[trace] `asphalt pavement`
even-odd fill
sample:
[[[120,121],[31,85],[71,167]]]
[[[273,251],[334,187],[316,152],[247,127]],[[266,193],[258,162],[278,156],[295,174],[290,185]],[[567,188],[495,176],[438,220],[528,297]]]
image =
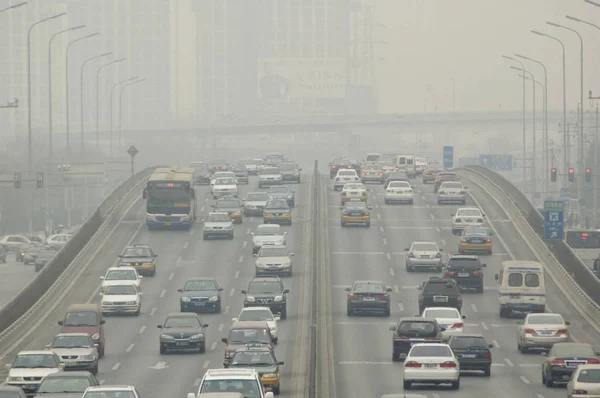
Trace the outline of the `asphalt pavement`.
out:
[[[17,262],[14,253],[9,253],[7,257],[7,263],[0,263],[0,308],[4,307],[15,296],[37,275],[33,264],[25,265],[21,262]]]

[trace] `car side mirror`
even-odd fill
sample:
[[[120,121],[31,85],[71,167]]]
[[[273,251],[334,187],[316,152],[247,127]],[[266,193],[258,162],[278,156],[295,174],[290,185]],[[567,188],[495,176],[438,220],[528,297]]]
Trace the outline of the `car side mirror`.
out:
[[[196,397],[194,393],[188,393],[186,398],[196,398]]]
[[[118,255],[119,258],[123,258],[123,255],[119,254],[121,255]]]
[[[237,322],[238,318],[232,318],[232,322]]]
[[[283,233],[283,235],[287,235],[289,233],[287,231]]]
[[[98,293],[99,296],[103,296],[105,294],[101,292]]]
[[[183,289],[177,289],[177,293],[178,292],[182,293],[183,291]]]
[[[258,253],[253,253],[253,257],[257,257],[258,255]]]
[[[494,348],[495,347],[494,344],[488,344],[488,348]]]
[[[396,327],[394,326],[390,326],[389,329],[390,331],[394,331],[395,332],[396,331]]]
[[[251,237],[252,236],[254,236],[256,235],[252,232],[250,232]]]
[[[100,276],[100,280],[104,280],[106,278],[104,276]]]
[[[544,351],[540,353],[542,354],[540,355],[544,356],[548,356],[548,353]]]
[[[440,327],[440,329],[442,332],[447,330],[446,329],[445,327],[444,327]]]
[[[482,269],[483,268],[486,268],[487,266],[487,264],[481,264]]]
[[[344,289],[345,291],[350,292],[351,290],[352,289],[348,287]]]
[[[158,257],[158,254],[153,254],[153,257]]]
[[[241,202],[245,202],[246,200],[246,198],[242,198],[241,201]]]
[[[225,289],[221,288],[218,288],[217,291],[222,291]]]
[[[45,345],[46,350],[47,349],[50,349],[52,347],[50,346],[52,345],[49,344]]]
[[[295,255],[295,253],[290,253],[290,257],[296,256]]]
[[[147,198],[147,189],[144,189],[143,192],[142,196],[144,200],[145,199]]]
[[[420,285],[418,285],[417,288],[417,290],[422,290],[422,286]]]
[[[565,321],[565,325],[570,325],[571,324],[570,321]]]
[[[281,319],[281,317],[279,316],[275,316],[274,319],[276,321],[280,321]]]
[[[284,365],[284,361],[279,361],[278,360],[277,365]]]
[[[107,321],[103,319],[100,321],[100,325],[104,325],[106,322]]]
[[[202,328],[207,328],[209,325],[210,324],[202,324]]]
[[[57,323],[57,324],[62,326],[63,325],[63,321],[61,320],[60,319]]]
[[[404,251],[409,251],[409,248],[404,248]]]
[[[247,294],[247,291],[245,290],[241,290],[242,295],[243,294]]]
[[[284,288],[283,293],[286,294],[290,292],[289,289],[285,289]]]
[[[220,340],[224,343],[227,344],[228,343],[228,339],[224,337]]]
[[[498,281],[499,281],[499,274],[495,274],[494,277],[495,280]]]
[[[445,249],[441,248],[440,247],[439,252],[443,252],[444,250]]]
[[[140,279],[141,279],[145,278],[141,275],[138,275],[139,280]]]
[[[216,207],[216,205],[211,205],[211,208],[215,209]]]
[[[461,315],[462,319],[467,319],[467,315],[462,315],[462,317]]]
[[[464,189],[468,189],[468,187],[467,186],[463,186]]]
[[[163,329],[163,325],[157,325],[157,328],[162,329]]]
[[[372,206],[368,206],[368,210],[372,210]]]
[[[392,292],[392,288],[388,287],[386,289],[387,292]]]

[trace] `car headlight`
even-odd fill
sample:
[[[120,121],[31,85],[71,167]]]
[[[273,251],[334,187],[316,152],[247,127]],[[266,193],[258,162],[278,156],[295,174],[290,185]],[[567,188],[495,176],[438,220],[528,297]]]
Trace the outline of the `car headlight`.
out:
[[[203,228],[203,230],[212,230],[212,227],[210,226],[204,225]]]
[[[24,381],[23,377],[9,377],[9,381],[18,382]]]
[[[293,194],[289,194],[291,195],[288,195],[288,199],[292,199],[293,198]]]
[[[91,360],[95,360],[96,358],[96,354],[93,353],[88,355],[83,356],[83,359]]]
[[[255,302],[256,300],[257,299],[253,296],[246,296],[246,301],[249,302]]]
[[[99,333],[96,333],[91,336],[92,340],[99,340],[100,338],[100,337]]]
[[[137,305],[137,301],[130,301],[125,304],[127,305]]]
[[[200,333],[193,335],[189,338],[192,339],[200,339],[204,338],[204,334],[203,333]]]
[[[275,373],[266,373],[261,376],[261,377],[268,378],[277,378],[277,374]]]
[[[209,300],[209,301],[214,302],[218,301],[219,297],[217,296],[212,296],[214,297],[210,297]]]
[[[226,228],[225,226],[225,229],[229,230],[233,229],[233,224],[229,224]]]
[[[233,352],[225,352],[224,356],[226,356],[224,357],[228,359],[231,358],[233,356]]]
[[[283,262],[282,267],[289,267],[291,266],[291,262],[286,262],[288,263],[284,263]]]
[[[188,297],[181,297],[181,301],[184,302],[189,302],[192,300]]]
[[[275,302],[279,302],[283,301],[283,296],[275,296],[274,300]]]
[[[160,339],[167,340],[173,340],[174,338],[173,336],[165,334],[161,334],[160,337]]]
[[[190,219],[189,215],[182,215],[181,218],[183,221],[186,221]]]

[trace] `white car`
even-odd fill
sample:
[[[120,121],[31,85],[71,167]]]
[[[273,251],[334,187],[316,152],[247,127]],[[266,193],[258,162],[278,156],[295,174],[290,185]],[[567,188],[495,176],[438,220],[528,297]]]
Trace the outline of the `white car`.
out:
[[[579,365],[572,374],[570,380],[567,385],[567,397],[578,398],[595,398],[600,397],[600,364],[586,364],[584,365]]]
[[[7,385],[22,388],[25,393],[29,395],[34,395],[43,380],[47,375],[61,371],[64,367],[58,355],[52,351],[23,351],[19,352],[11,364],[5,366],[10,369],[6,381]]]
[[[236,179],[235,174],[234,172],[230,171],[217,171],[210,177],[211,179],[210,184],[211,188],[215,183],[216,179],[221,178],[232,178]]]
[[[243,207],[244,216],[263,216],[263,210],[267,202],[273,199],[272,196],[265,192],[251,192],[247,194],[246,198],[241,200],[245,203]]]
[[[255,232],[251,232],[252,240],[252,248],[253,254],[257,254],[263,245],[286,245],[286,238],[287,232],[284,232],[279,224],[259,224],[256,229]]]
[[[414,204],[414,195],[413,190],[409,182],[403,181],[391,181],[388,185],[384,194],[384,200],[386,204],[395,203],[403,203]]]
[[[450,384],[453,390],[458,390],[460,386],[460,365],[452,350],[447,344],[435,343],[419,343],[412,346],[404,362],[404,381],[403,379],[404,390],[408,390],[415,384]]]
[[[203,230],[203,240],[206,240],[210,237],[225,237],[230,239],[234,239],[234,228],[233,221],[227,212],[212,212],[208,214],[208,218],[204,221]]]
[[[456,213],[452,215],[452,234],[460,234],[465,227],[470,226],[483,226],[485,222],[484,218],[486,217],[479,208],[473,207],[467,208],[459,208]]]
[[[121,385],[100,385],[98,386],[91,386],[87,388],[81,398],[140,398],[140,395],[138,391],[135,386]]]
[[[554,313],[528,313],[518,327],[517,338],[517,346],[519,351],[523,353],[527,352],[530,348],[545,349],[550,349],[555,343],[562,343],[571,341],[568,326],[570,322],[564,320],[560,314]]]
[[[286,246],[280,245],[263,245],[257,254],[252,254],[257,258],[255,264],[255,271],[256,275],[263,273],[272,275],[277,274],[284,274],[288,276],[292,276],[293,270],[292,258],[295,254],[289,251]]]
[[[108,286],[115,285],[121,285],[125,283],[130,283],[135,285],[139,289],[141,289],[141,281],[143,278],[137,271],[134,267],[126,266],[119,267],[113,267],[109,268],[105,275],[100,277],[102,281],[101,288],[101,292],[104,292]]]
[[[444,251],[435,242],[417,241],[412,243],[410,247],[405,249],[407,253],[405,265],[407,271],[410,272],[416,269],[424,269],[435,268],[439,273],[442,270],[443,264],[441,252]]]
[[[233,322],[242,321],[262,321],[266,322],[270,330],[270,332],[273,338],[273,341],[276,345],[278,341],[278,330],[277,323],[281,318],[278,316],[274,316],[269,307],[247,307],[243,308],[238,317],[232,319]]]
[[[17,251],[24,245],[29,245],[32,243],[31,240],[24,236],[18,235],[7,235],[0,238],[0,244],[6,246],[9,251]]]
[[[107,286],[102,294],[101,305],[102,314],[119,314],[132,313],[135,315],[139,315],[141,310],[142,300],[142,293],[136,285],[132,283],[123,283]]]
[[[262,385],[259,374],[256,369],[250,368],[227,368],[225,369],[210,369],[206,371],[199,385],[197,394],[192,393],[188,393],[186,398],[201,398],[200,395],[211,392],[214,393],[237,392],[242,393],[244,397],[261,398],[274,398],[274,392],[266,392]]]
[[[422,317],[435,319],[439,325],[445,329],[442,333],[442,342],[447,342],[450,336],[464,332],[464,319],[466,319],[466,315],[462,315],[456,308],[450,307],[430,307],[424,309],[421,315]]]
[[[211,189],[213,198],[216,199],[226,196],[231,196],[236,197],[238,196],[237,179],[228,177],[221,177],[216,179],[214,184]]]
[[[261,188],[264,186],[279,185],[283,184],[283,177],[281,173],[277,167],[269,166],[264,166],[259,172],[259,178],[258,187]]]
[[[350,183],[360,183],[360,178],[354,169],[342,169],[338,170],[337,174],[334,179],[333,189],[337,191],[343,188],[345,184]]]
[[[94,375],[98,373],[98,363],[99,355],[96,347],[90,335],[86,333],[62,333],[55,336],[51,343],[45,347],[51,350],[59,356],[64,364],[64,370],[87,370]]]
[[[343,205],[347,202],[353,199],[358,199],[367,203],[368,199],[367,190],[363,183],[348,183],[343,186],[341,194],[341,204]]]
[[[47,246],[50,246],[58,250],[64,246],[71,239],[73,235],[71,234],[57,234],[51,236],[47,238],[46,243]]]
[[[455,203],[466,204],[466,191],[467,187],[464,187],[462,183],[457,181],[447,181],[442,183],[437,193],[437,204],[450,203]]]

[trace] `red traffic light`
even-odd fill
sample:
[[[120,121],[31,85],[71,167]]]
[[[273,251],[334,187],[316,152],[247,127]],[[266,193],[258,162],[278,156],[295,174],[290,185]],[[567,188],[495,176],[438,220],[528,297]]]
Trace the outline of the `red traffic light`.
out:
[[[552,173],[556,173],[557,171],[557,169],[556,168],[552,168],[551,171]]]
[[[589,168],[588,168],[584,171],[587,173],[591,173],[591,169]]]
[[[569,168],[569,174],[574,174],[574,169],[573,168]]]

